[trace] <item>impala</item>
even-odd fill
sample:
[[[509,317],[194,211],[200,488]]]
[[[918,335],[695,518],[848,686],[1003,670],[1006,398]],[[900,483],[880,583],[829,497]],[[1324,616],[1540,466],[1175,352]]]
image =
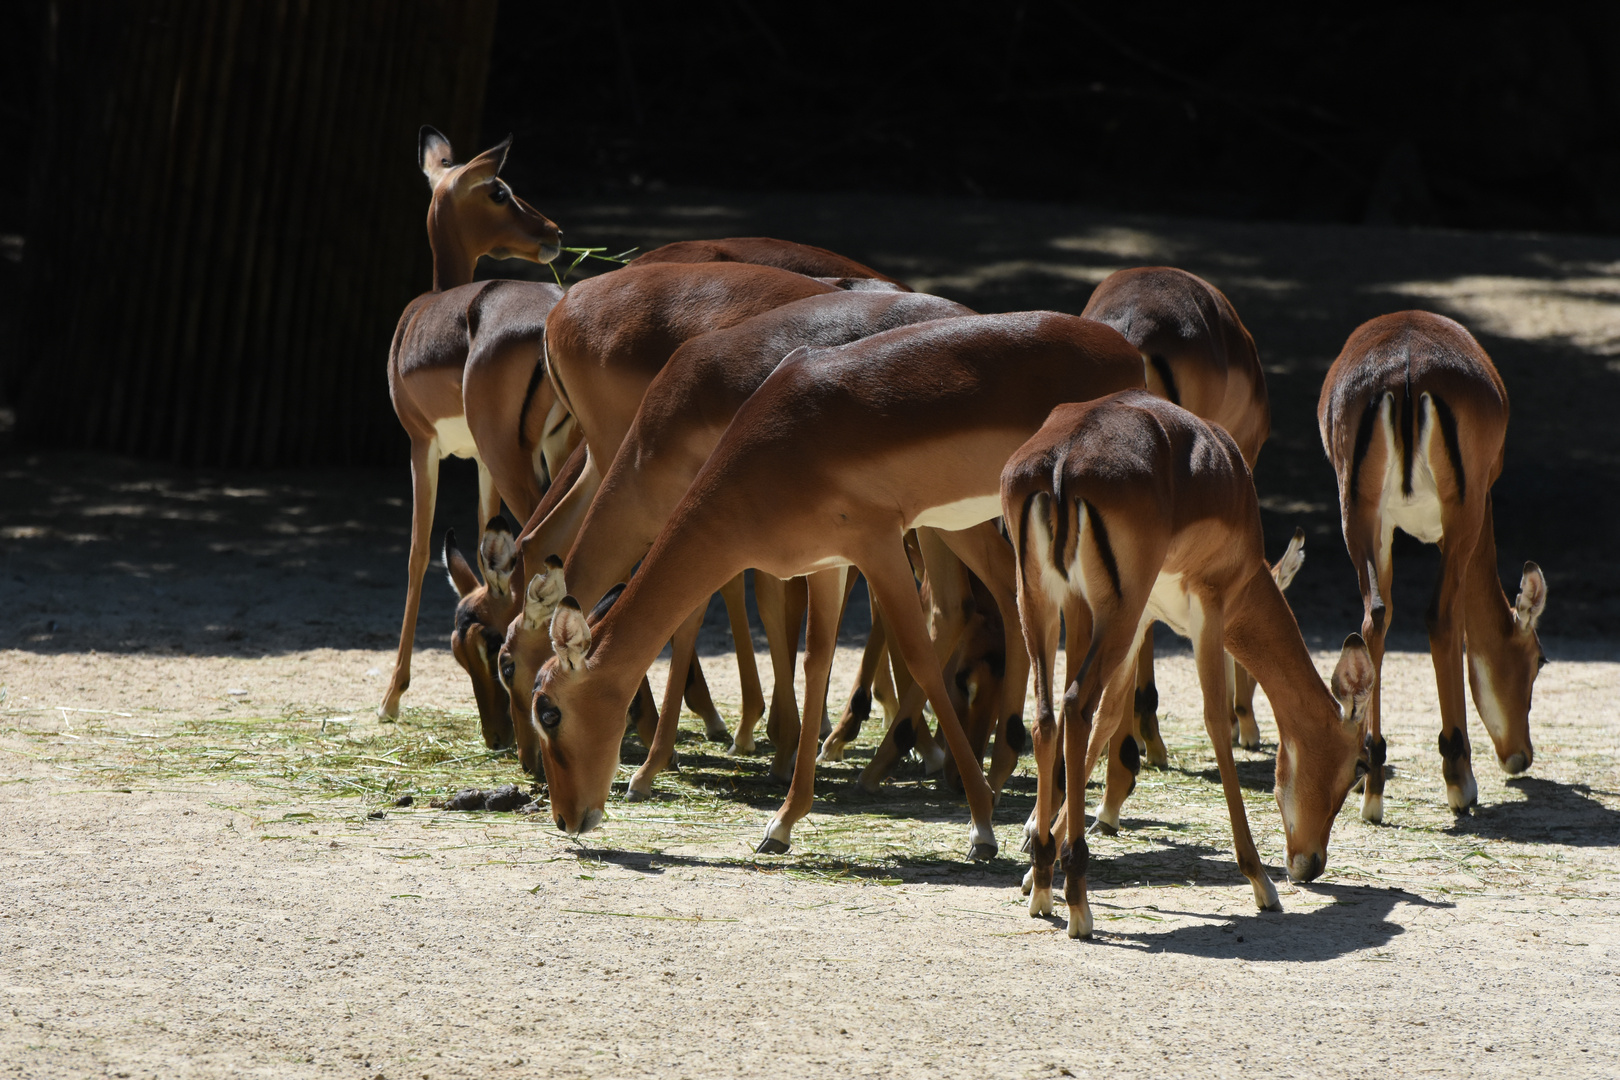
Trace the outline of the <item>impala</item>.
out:
[[[480,523],[496,516],[500,499],[490,471],[476,450],[463,405],[462,383],[469,352],[467,313],[491,283],[472,283],[474,265],[482,254],[547,263],[560,252],[560,233],[555,225],[517,196],[499,176],[511,139],[457,166],[449,141],[430,126],[420,129],[417,161],[433,189],[426,226],[433,255],[433,289],[408,304],[393,335],[388,364],[390,393],[396,414],[410,439],[413,504],[406,604],[393,672],[378,711],[383,717],[397,717],[400,699],[410,683],[410,663],[434,513],[440,462],[446,456],[471,457],[478,463]],[[502,306],[522,309],[526,322],[541,321],[562,294],[556,286],[516,282],[502,290]],[[503,718],[484,716],[484,738],[491,748],[510,744],[510,730]]]
[[[1143,383],[1140,356],[1115,330],[1098,323],[1048,312],[943,319],[902,327],[835,348],[794,350],[741,407],[624,590],[587,616],[571,596],[559,602],[549,628],[555,656],[541,669],[532,702],[555,820],[569,835],[588,831],[600,823],[618,759],[626,705],[658,651],[707,594],[749,566],[782,578],[809,574],[805,716],[818,716],[823,702],[850,567],[864,573],[883,613],[886,633],[932,704],[962,777],[972,818],[969,858],[990,858],[996,850],[988,785],[950,703],[924,620],[902,538],[911,527],[930,526],[987,584],[1012,575],[1012,555],[993,524],[1001,465],[1059,401],[1087,399]],[[788,798],[766,827],[762,851],[787,851],[793,825],[812,804],[816,739],[801,736]]]
[[[1191,639],[1204,699],[1204,720],[1215,751],[1241,869],[1261,910],[1279,910],[1278,894],[1260,862],[1248,825],[1231,749],[1226,651],[1256,675],[1273,705],[1279,729],[1275,795],[1283,818],[1289,877],[1309,881],[1323,870],[1332,822],[1354,779],[1363,718],[1374,677],[1371,657],[1358,635],[1347,638],[1330,689],[1324,686],[1263,556],[1258,505],[1246,464],[1229,433],[1152,394],[1128,391],[1099,401],[1062,405],[1008,463],[1001,480],[1001,505],[1017,551],[1020,617],[1036,679],[1034,746],[1038,772],[1029,909],[1032,916],[1051,913],[1053,865],[1061,836],[1053,828],[1060,751],[1066,772],[1065,886],[1070,937],[1089,936],[1093,922],[1086,895],[1087,847],[1083,831],[1086,782],[1101,746],[1112,736],[1125,736],[1137,651],[1144,627],[1157,618]],[[1060,615],[1066,624],[1066,687],[1059,719],[1052,685]]]
[[[1426,619],[1441,711],[1440,754],[1449,805],[1459,814],[1477,802],[1463,693],[1464,645],[1474,701],[1505,773],[1522,773],[1534,761],[1529,724],[1533,683],[1546,660],[1536,631],[1548,597],[1545,579],[1536,563],[1525,562],[1517,599],[1510,605],[1498,577],[1491,490],[1501,471],[1509,409],[1505,386],[1487,354],[1467,330],[1451,319],[1421,311],[1406,311],[1376,318],[1355,329],[1327,374],[1317,408],[1321,438],[1337,475],[1344,537],[1364,601],[1363,631],[1380,672],[1391,615],[1392,540],[1395,528],[1441,549],[1441,571]],[[1369,717],[1362,818],[1375,823],[1382,820],[1386,742],[1381,733],[1381,688],[1375,686]]]

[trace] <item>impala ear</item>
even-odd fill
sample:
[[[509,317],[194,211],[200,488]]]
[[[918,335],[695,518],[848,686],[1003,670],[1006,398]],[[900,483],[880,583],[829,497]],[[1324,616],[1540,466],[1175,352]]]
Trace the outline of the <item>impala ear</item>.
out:
[[[479,564],[485,583],[491,591],[501,596],[510,596],[512,576],[516,568],[518,557],[518,549],[509,525],[503,517],[497,516],[487,524],[478,550]]]
[[[1302,566],[1305,558],[1304,552],[1305,534],[1302,528],[1296,528],[1296,532],[1284,552],[1271,571],[1280,591],[1287,589]]]
[[[1536,563],[1527,561],[1524,566],[1520,586],[1520,591],[1515,603],[1515,620],[1520,627],[1534,632],[1537,628],[1547,602],[1547,585],[1542,571]]]
[[[504,165],[511,143],[511,135],[494,147],[479,154],[462,168],[455,181],[455,187],[458,192],[464,192],[474,185],[486,182],[498,175]]]
[[[442,552],[449,582],[460,598],[464,598],[480,586],[476,575],[457,546],[453,529],[448,529],[445,535]]]
[[[419,131],[418,153],[417,158],[419,166],[429,181],[432,187],[436,188],[440,182],[453,166],[454,161],[452,148],[448,139],[433,127],[425,125]]]
[[[530,579],[526,588],[523,617],[523,628],[529,630],[539,629],[552,614],[567,592],[563,576],[563,567],[560,558],[554,554],[547,557],[540,572]]]
[[[554,652],[561,668],[573,671],[581,670],[590,647],[591,635],[590,628],[576,600],[571,596],[564,596],[557,606],[550,625],[550,634]]]
[[[1360,724],[1366,717],[1367,705],[1376,680],[1376,671],[1369,651],[1360,633],[1352,633],[1345,640],[1339,661],[1332,676],[1331,691],[1341,706],[1341,717],[1344,722]]]

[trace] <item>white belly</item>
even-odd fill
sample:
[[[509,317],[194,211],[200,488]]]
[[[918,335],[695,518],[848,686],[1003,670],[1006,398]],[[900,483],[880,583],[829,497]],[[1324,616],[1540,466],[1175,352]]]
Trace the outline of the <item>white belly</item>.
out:
[[[1147,605],[1146,614],[1155,620],[1163,622],[1182,637],[1193,638],[1194,623],[1193,600],[1184,583],[1182,573],[1160,573],[1156,580]]]
[[[947,504],[928,508],[907,524],[906,528],[928,527],[949,531],[961,530],[1001,516],[1001,497],[997,494],[970,498]]]
[[[476,445],[464,416],[440,419],[435,425],[435,436],[441,457],[451,456],[476,459],[478,457]]]

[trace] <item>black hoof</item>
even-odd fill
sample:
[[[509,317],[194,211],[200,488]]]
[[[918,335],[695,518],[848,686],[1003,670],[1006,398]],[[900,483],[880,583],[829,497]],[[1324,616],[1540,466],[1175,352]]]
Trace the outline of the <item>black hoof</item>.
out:
[[[982,862],[989,861],[995,858],[998,852],[998,845],[992,842],[987,843],[979,843],[972,845],[968,853],[969,860],[975,862]]]
[[[790,849],[789,844],[771,837],[765,837],[756,848],[756,854],[779,855],[787,853]]]
[[[1108,823],[1097,819],[1093,824],[1092,829],[1099,834],[1110,837],[1117,836],[1119,831],[1117,826]]]

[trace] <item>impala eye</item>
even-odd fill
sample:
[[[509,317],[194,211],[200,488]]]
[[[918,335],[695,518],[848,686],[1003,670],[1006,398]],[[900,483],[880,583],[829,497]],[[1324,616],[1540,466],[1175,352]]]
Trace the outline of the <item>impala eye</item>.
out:
[[[512,689],[512,683],[515,676],[515,663],[509,654],[501,656],[499,664],[499,677],[503,685],[510,693]]]
[[[1537,671],[1539,672],[1548,662],[1547,657],[1543,654],[1538,656],[1537,663]]]
[[[562,718],[561,711],[544,695],[540,695],[535,702],[535,715],[542,727],[548,731],[554,730],[560,725]]]
[[[497,184],[492,186],[490,196],[491,200],[498,204],[504,204],[510,195],[504,185]]]

